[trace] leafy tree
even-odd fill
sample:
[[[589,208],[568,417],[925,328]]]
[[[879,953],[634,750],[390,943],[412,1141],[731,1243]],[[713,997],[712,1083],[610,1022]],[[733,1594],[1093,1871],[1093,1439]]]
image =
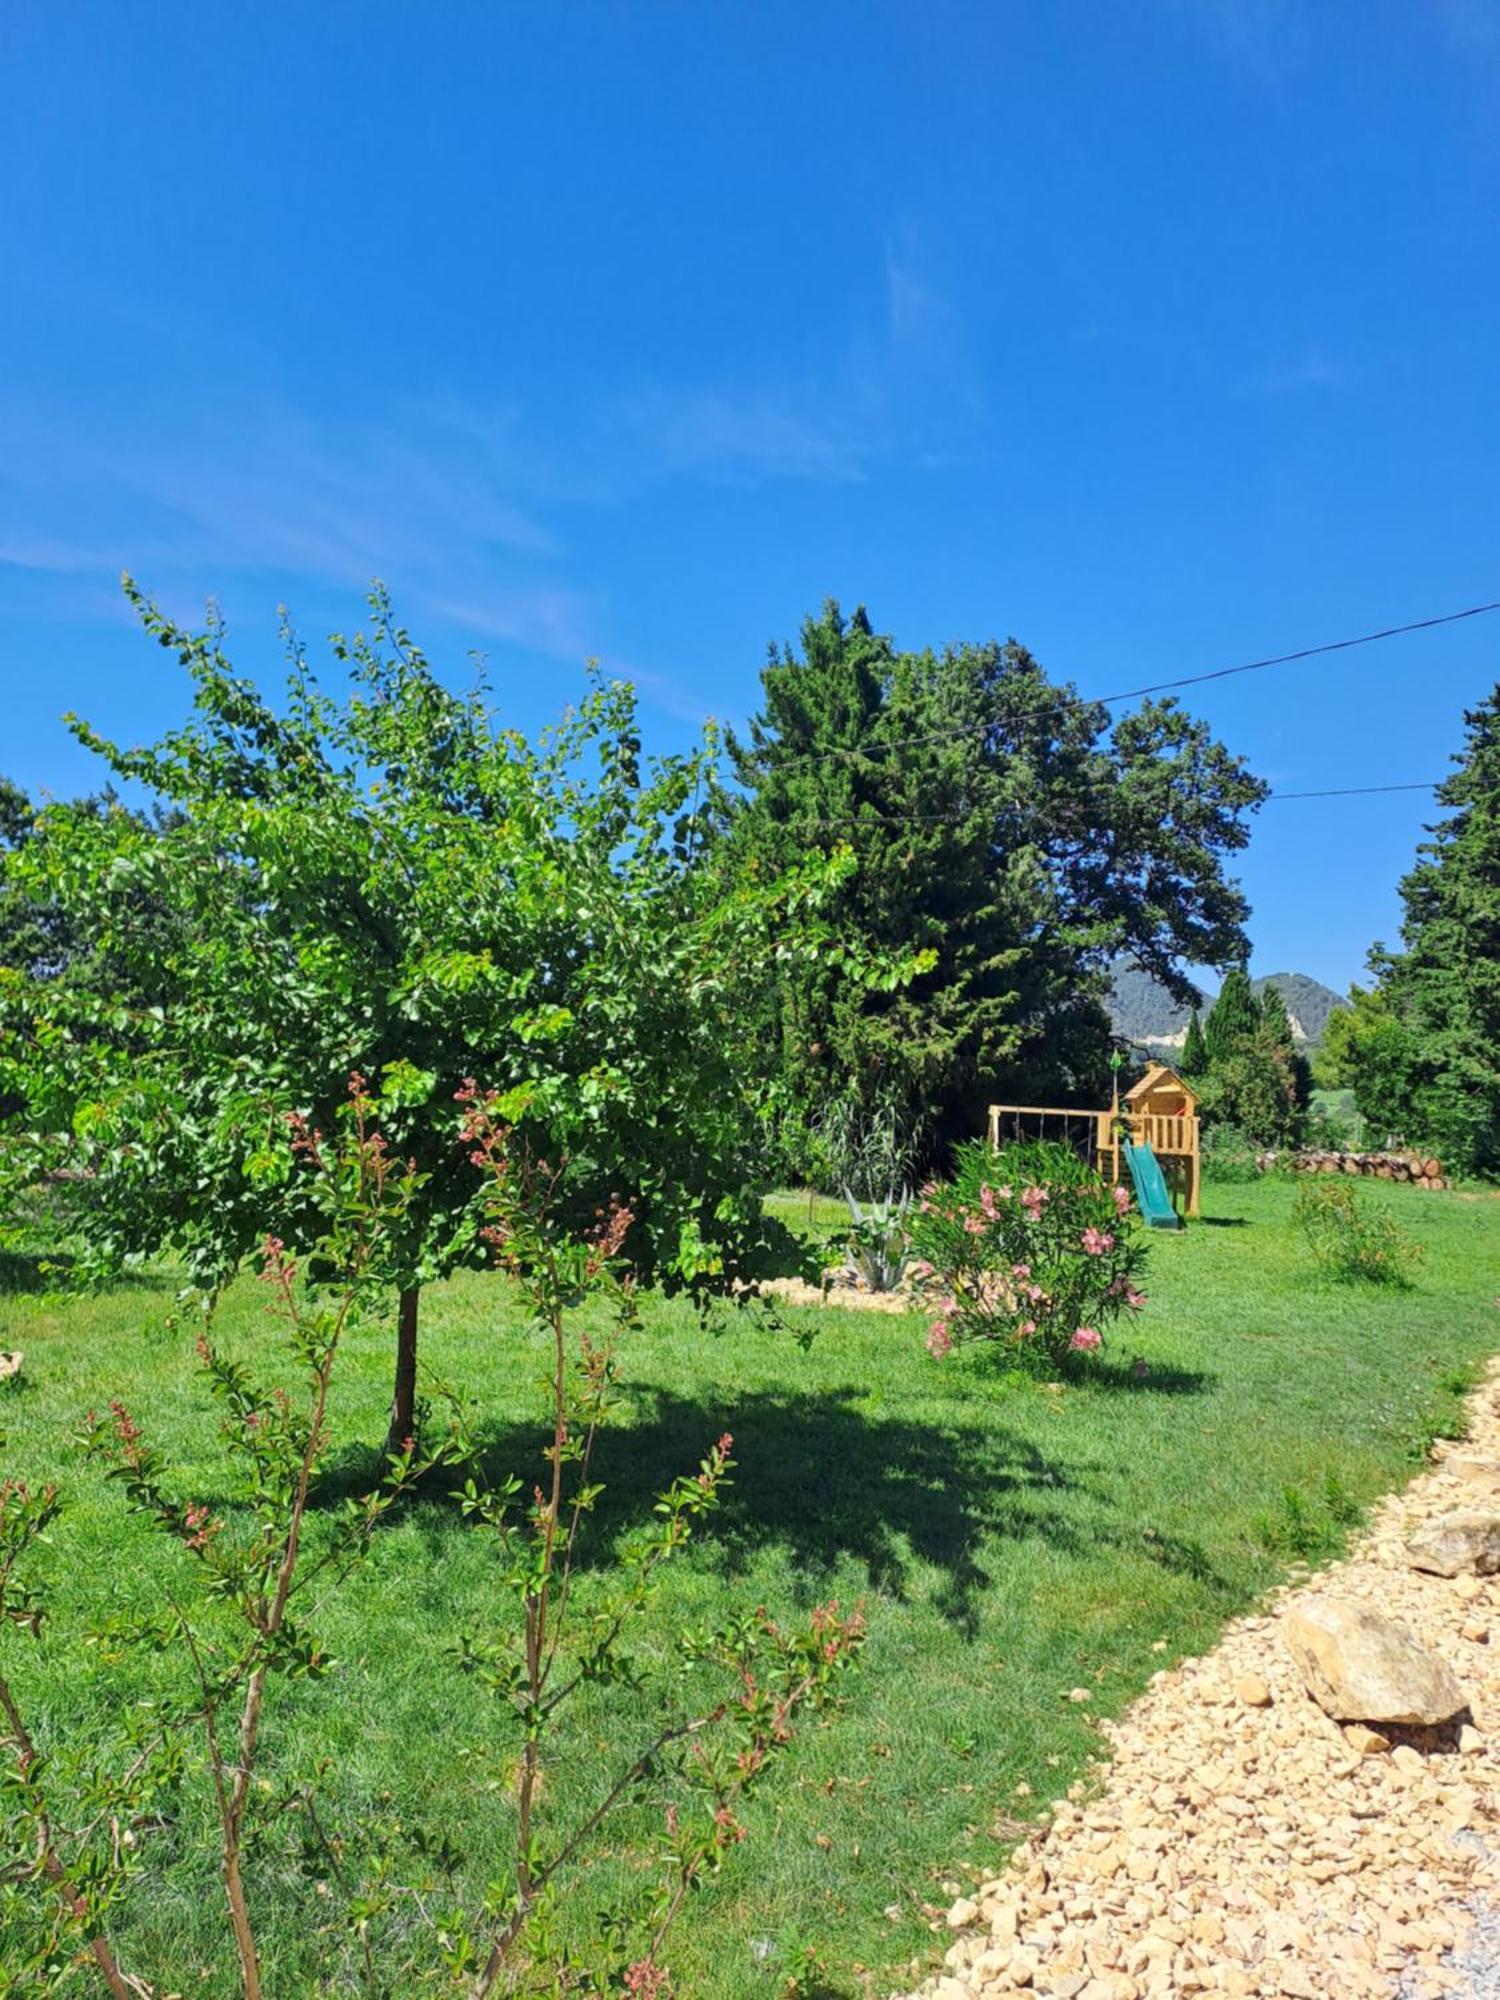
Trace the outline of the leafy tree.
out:
[[[1102,1092],[1108,1088],[1108,963],[1123,949],[1183,1000],[1193,996],[1179,961],[1221,963],[1244,955],[1246,903],[1222,864],[1245,840],[1244,816],[1265,789],[1175,702],[1153,702],[1117,720],[1050,678],[1016,641],[909,654],[832,603],[803,627],[800,652],[774,646],[762,676],[763,708],[730,747],[743,795],[724,804],[730,865],[756,877],[849,842],[856,866],[832,899],[832,920],[871,949],[912,948],[924,954],[917,978],[879,992],[850,982],[838,966],[803,961],[780,980],[762,1023],[799,1108],[789,1133],[794,1166],[808,1127],[845,1094],[862,1103],[894,1086],[949,1140],[973,1129],[984,1094]]]
[[[28,896],[17,878],[20,855],[33,836],[39,809],[21,787],[0,776],[0,967],[16,968],[26,973],[54,973],[65,967],[76,953],[78,941],[71,936],[56,907],[38,903]],[[111,810],[116,802],[107,796],[86,802],[89,810]]]
[[[1401,1135],[1409,1124],[1416,1085],[1414,1045],[1411,1033],[1398,1016],[1390,993],[1378,984],[1368,988],[1352,985],[1347,1006],[1332,1011],[1315,1062],[1315,1077],[1322,1088],[1352,1090],[1360,1117],[1381,1140]],[[1412,1126],[1411,1137],[1420,1136]]]
[[[1295,1142],[1301,1124],[1295,1058],[1262,1026],[1238,1039],[1225,1054],[1216,1057],[1198,1087],[1202,1115],[1209,1124],[1233,1127],[1257,1146],[1278,1147]]]
[[[1387,953],[1377,946],[1371,960],[1394,1018],[1358,1042],[1363,1064],[1375,1056],[1381,1072],[1354,1087],[1387,1094],[1386,1114],[1454,1165],[1488,1173],[1500,1169],[1500,691],[1500,684],[1465,719],[1466,735],[1453,772],[1436,793],[1447,816],[1434,828],[1403,884],[1402,951]]]
[[[414,1166],[417,1185],[392,1255],[401,1297],[391,1443],[413,1429],[419,1287],[477,1254],[473,1172],[458,1143],[465,1079],[501,1090],[501,1108],[536,1155],[570,1159],[569,1185],[584,1212],[618,1194],[639,1218],[631,1239],[639,1267],[673,1285],[720,1285],[750,1267],[765,1234],[754,1186],[766,1096],[743,1063],[738,1020],[779,964],[820,948],[814,907],[849,863],[838,849],[749,882],[728,881],[702,860],[700,808],[710,782],[709,752],[642,768],[631,689],[601,683],[538,749],[493,722],[488,688],[450,694],[375,594],[371,635],[334,645],[352,680],[346,699],[327,695],[290,639],[288,686],[279,708],[230,668],[217,626],[194,636],[129,589],[145,627],[189,672],[194,714],[152,747],[123,749],[79,721],[73,729],[119,780],[143,787],[170,810],[159,823],[67,805],[48,808],[15,863],[29,894],[93,940],[110,979],[0,977],[0,1080],[88,1192],[87,1231],[97,1265],[173,1247],[206,1285],[219,1282],[268,1229],[294,1247],[308,1242],[314,1221],[291,1121],[330,1131],[352,1072],[365,1077],[386,1137]]]
[[[1182,1075],[1189,1079],[1201,1076],[1206,1071],[1208,1060],[1200,1009],[1193,1007],[1180,1057],[1179,1066]]]
[[[1233,1054],[1242,1041],[1254,1036],[1262,1021],[1261,1007],[1255,996],[1248,973],[1243,966],[1232,966],[1225,975],[1220,991],[1209,1012],[1204,1028],[1204,1043],[1210,1065],[1216,1064]]]

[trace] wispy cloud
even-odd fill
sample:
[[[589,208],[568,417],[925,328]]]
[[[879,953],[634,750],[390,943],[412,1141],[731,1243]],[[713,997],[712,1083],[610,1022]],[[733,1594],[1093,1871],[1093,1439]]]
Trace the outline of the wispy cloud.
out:
[[[1279,397],[1308,392],[1334,391],[1349,387],[1357,378],[1358,371],[1348,363],[1334,360],[1313,348],[1291,360],[1272,363],[1253,369],[1240,378],[1236,388],[1241,395]]]
[[[848,436],[840,436],[842,412],[830,408],[822,422],[808,406],[815,398],[753,386],[742,390],[654,384],[615,401],[606,415],[606,428],[647,482],[684,475],[720,479],[843,481],[862,476],[860,453]]]
[[[953,450],[968,428],[964,324],[908,242],[868,273],[864,328],[802,379],[641,380],[559,409],[544,429],[519,404],[446,390],[394,397],[373,411],[312,413],[287,397],[268,358],[246,352],[242,336],[171,320],[112,295],[69,302],[109,331],[120,356],[116,379],[151,382],[140,401],[49,407],[18,385],[0,407],[8,454],[0,466],[0,565],[75,582],[80,615],[97,616],[101,594],[124,567],[175,606],[248,580],[297,599],[299,581],[353,594],[381,576],[412,623],[425,614],[483,642],[510,644],[574,666],[595,655],[677,715],[702,717],[695,697],[658,674],[614,663],[604,597],[580,543],[594,516],[667,484],[758,485],[859,482],[896,458],[929,465]]]
[[[263,400],[229,413],[186,411],[172,432],[144,434],[123,418],[108,428],[30,413],[23,459],[14,454],[0,485],[0,561],[36,570],[99,573],[127,567],[170,584],[190,576],[218,585],[235,576],[268,572],[358,591],[377,575],[388,578],[411,607],[453,616],[473,630],[582,660],[590,637],[587,597],[552,574],[560,554],[553,534],[507,496],[463,443],[397,409],[376,422],[350,426],[319,425],[283,404]],[[68,532],[80,515],[103,529],[83,537]]]
[[[1272,82],[1300,60],[1307,46],[1309,22],[1305,0],[1157,0],[1158,7],[1170,18],[1190,32],[1209,52],[1263,82]]]
[[[1435,13],[1439,24],[1453,43],[1466,54],[1492,58],[1500,57],[1500,10],[1492,0],[1436,0]]]

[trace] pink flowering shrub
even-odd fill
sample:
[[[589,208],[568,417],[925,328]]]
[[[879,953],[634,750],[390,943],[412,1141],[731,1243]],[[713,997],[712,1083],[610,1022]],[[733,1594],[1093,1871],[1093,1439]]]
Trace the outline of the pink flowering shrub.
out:
[[[1124,1188],[1112,1188],[1065,1146],[1022,1144],[999,1152],[978,1141],[957,1150],[953,1180],[924,1186],[911,1225],[912,1271],[931,1314],[926,1346],[939,1359],[961,1341],[994,1341],[1039,1366],[1054,1367],[1066,1357],[1099,1351],[1111,1322],[1146,1303],[1138,1284],[1146,1251],[1131,1198]]]

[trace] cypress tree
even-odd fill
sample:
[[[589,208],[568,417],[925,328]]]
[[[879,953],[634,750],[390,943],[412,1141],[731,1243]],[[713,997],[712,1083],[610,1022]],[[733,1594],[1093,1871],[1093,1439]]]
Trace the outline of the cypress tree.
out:
[[[1216,1064],[1235,1052],[1238,1047],[1254,1036],[1261,1023],[1261,1010],[1244,966],[1232,967],[1226,974],[1220,992],[1208,1014],[1204,1029],[1204,1042],[1209,1065]]]
[[[1260,1017],[1267,1041],[1291,1054],[1295,1047],[1295,1037],[1289,1013],[1283,996],[1277,987],[1268,984],[1264,986],[1259,997]]]
[[[1189,1079],[1202,1075],[1207,1068],[1208,1058],[1199,1008],[1195,1007],[1192,1012],[1182,1049],[1179,1066],[1182,1075]]]

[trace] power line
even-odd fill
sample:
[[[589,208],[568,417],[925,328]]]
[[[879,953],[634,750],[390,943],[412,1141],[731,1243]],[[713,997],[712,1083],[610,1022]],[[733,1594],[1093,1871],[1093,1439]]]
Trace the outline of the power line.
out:
[[[841,816],[797,815],[776,823],[779,827],[805,829],[829,828],[867,824],[959,824],[973,816],[969,813],[917,813],[913,814],[868,812],[863,814]],[[1284,802],[1435,790],[1444,780],[1383,785],[1333,788],[1295,792],[1269,792],[1261,803]],[[1075,797],[1080,790],[1103,792],[1114,787],[1102,786],[1074,788]]]
[[[1441,614],[1233,665],[1099,696],[1072,696],[1021,719],[1032,720],[1093,706],[1106,706],[1298,662],[1441,627],[1500,611],[1500,599]],[[966,724],[916,737],[801,753],[778,759],[774,768],[781,771],[805,763],[841,758],[872,756],[876,751],[912,749],[946,742],[988,730],[992,723]]]
[[[1367,795],[1371,794],[1436,790],[1443,781],[1436,781],[1370,786],[1336,788],[1298,792],[1272,792],[1267,795],[1267,802],[1278,800],[1295,800]]]

